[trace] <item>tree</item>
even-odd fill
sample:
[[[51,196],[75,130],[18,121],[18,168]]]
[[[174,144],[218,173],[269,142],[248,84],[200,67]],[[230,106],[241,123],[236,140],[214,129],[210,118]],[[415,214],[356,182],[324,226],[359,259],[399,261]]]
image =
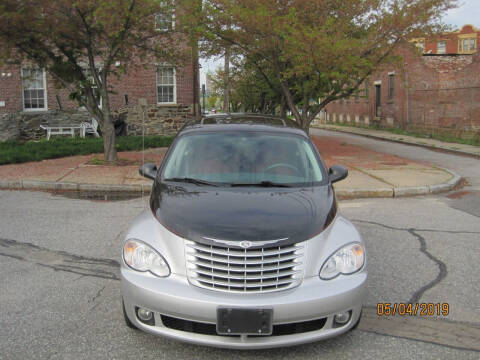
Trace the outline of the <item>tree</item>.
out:
[[[18,63],[29,63],[45,70],[62,86],[71,90],[71,97],[77,100],[98,122],[103,131],[105,159],[110,162],[117,159],[115,148],[115,134],[110,105],[109,96],[113,90],[109,84],[109,79],[113,76],[121,77],[132,63],[138,65],[150,63],[154,60],[176,64],[189,57],[194,57],[188,46],[178,46],[189,37],[182,35],[183,28],[178,23],[172,26],[171,15],[173,11],[172,2],[153,0],[26,0],[2,0],[0,7],[0,44],[7,60]],[[197,1],[177,1],[195,8]],[[195,46],[194,41],[190,45]]]
[[[203,30],[205,40],[203,46],[205,54],[220,52],[226,42],[256,67],[258,71],[273,90],[279,92],[298,123],[308,132],[311,121],[329,102],[355,94],[362,83],[372,72],[399,59],[395,55],[395,50],[409,38],[441,30],[440,18],[445,11],[455,6],[455,0],[236,0],[206,0],[204,6],[205,23]]]
[[[230,68],[229,85],[229,104],[228,108],[233,112],[270,113],[275,113],[282,104],[282,96],[280,92],[275,90],[275,87],[270,86],[264,77],[251,62],[238,57],[232,60],[232,67]],[[225,99],[224,93],[226,88],[225,81],[225,74],[224,69],[218,68],[210,77],[213,86],[212,95],[217,99]],[[271,73],[267,76],[273,77]]]

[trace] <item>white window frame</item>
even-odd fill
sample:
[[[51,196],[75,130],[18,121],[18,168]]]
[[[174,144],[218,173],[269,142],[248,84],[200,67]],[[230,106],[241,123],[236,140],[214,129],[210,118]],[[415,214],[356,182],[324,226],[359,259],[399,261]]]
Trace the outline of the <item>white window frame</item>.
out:
[[[35,69],[35,67],[21,67],[22,90],[22,107],[24,112],[39,112],[48,111],[48,99],[47,92],[46,73],[44,69],[41,69],[42,73],[43,86],[44,96],[44,107],[42,108],[26,108],[25,105],[25,95],[24,91],[27,90],[24,86],[24,73],[23,75],[24,70],[31,69]],[[33,90],[35,89],[31,89],[29,90]]]
[[[164,65],[157,65],[155,74],[156,80],[156,100],[158,105],[178,104],[177,103],[177,84],[176,69],[174,66]],[[158,83],[158,70],[161,68],[172,68],[173,70],[173,102],[159,102],[159,94],[158,90],[159,86],[171,86],[171,84],[166,85]]]
[[[171,19],[171,24],[172,24],[171,28],[165,27],[158,27],[157,18],[157,16],[164,16],[167,14],[161,13],[156,13],[154,16],[154,27],[156,31],[167,32],[167,31],[171,31],[175,29],[175,4],[172,0]],[[160,5],[166,4],[168,0],[162,0]]]
[[[414,44],[419,51],[423,54],[425,51],[425,40],[424,38],[414,39]]]
[[[477,39],[477,35],[475,34],[463,34],[458,36],[458,52],[461,54],[471,54],[476,52],[478,48]],[[464,47],[464,42],[467,41],[467,48]],[[471,48],[472,40],[473,42],[474,47],[472,50]]]
[[[437,54],[446,54],[446,51],[447,45],[445,40],[441,40],[437,42]],[[442,52],[441,49],[440,51],[441,47],[440,49],[440,44],[443,44]]]
[[[87,73],[86,75],[92,78],[92,82],[94,82],[93,77],[93,75],[88,75],[88,73],[90,70],[90,69],[86,64],[85,66],[81,68]],[[101,110],[103,108],[103,104],[102,97],[100,96],[98,108],[99,109]],[[85,111],[87,110],[85,106],[79,106],[79,108],[78,109],[83,111],[84,109]],[[99,91],[97,86],[95,85],[91,87],[98,90],[96,91]],[[97,71],[101,71],[102,68],[101,67],[97,67]]]

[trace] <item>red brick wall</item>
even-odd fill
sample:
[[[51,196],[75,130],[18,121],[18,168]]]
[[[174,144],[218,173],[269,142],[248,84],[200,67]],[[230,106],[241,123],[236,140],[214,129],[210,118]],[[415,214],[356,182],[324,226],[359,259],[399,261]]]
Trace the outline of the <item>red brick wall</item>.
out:
[[[21,76],[19,68],[15,66],[4,66],[0,68],[0,101],[5,102],[5,106],[0,108],[0,114],[4,113],[8,113],[15,112],[22,109],[22,101],[23,101],[21,81]]]
[[[337,101],[328,105],[326,109],[329,115],[329,121],[333,121],[333,114],[337,114],[337,122],[340,114],[343,114],[344,122],[348,113],[353,120],[358,115],[361,124],[365,124],[365,117],[369,118],[371,124],[374,119],[384,126],[409,127],[421,130],[433,130],[444,129],[450,132],[475,131],[480,131],[480,52],[473,55],[452,55],[419,56],[409,48],[402,49],[403,60],[401,64],[377,72],[370,77],[370,95],[368,100],[361,100],[358,104],[352,99],[348,101]],[[381,116],[375,118],[375,81],[381,81]],[[395,72],[395,87],[393,100],[388,99],[388,72]]]
[[[146,98],[149,104],[157,104],[156,73],[156,66],[152,65],[147,67],[131,67],[125,76],[119,79],[112,76],[109,80],[114,89],[117,94],[112,94],[110,98],[112,111],[125,105],[125,99],[124,95],[127,94],[129,99],[129,105],[133,105],[137,104],[139,98]],[[22,90],[21,71],[19,66],[4,66],[0,68],[0,102],[5,101],[5,107],[0,107],[0,114],[23,111],[23,101]],[[191,64],[176,68],[177,104],[181,104],[192,105],[194,97],[194,66]],[[47,88],[47,102],[49,111],[60,107],[56,98],[57,94],[64,109],[74,109],[78,108],[78,103],[68,99],[70,90],[58,88],[52,77],[47,74],[46,80]]]

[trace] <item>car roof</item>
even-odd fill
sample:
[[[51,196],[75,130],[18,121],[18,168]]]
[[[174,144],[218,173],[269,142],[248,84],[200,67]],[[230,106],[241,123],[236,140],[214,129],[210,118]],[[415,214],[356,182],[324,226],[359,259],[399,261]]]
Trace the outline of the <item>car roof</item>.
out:
[[[230,131],[274,131],[279,132],[292,133],[308,137],[305,131],[294,121],[290,119],[285,119],[277,116],[262,114],[234,113],[218,114],[206,115],[186,123],[179,133],[201,132]]]

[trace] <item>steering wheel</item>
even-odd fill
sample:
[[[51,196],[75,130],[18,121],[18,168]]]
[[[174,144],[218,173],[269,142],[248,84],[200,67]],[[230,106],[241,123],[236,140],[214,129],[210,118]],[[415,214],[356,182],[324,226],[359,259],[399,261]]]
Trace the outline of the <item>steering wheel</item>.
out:
[[[282,167],[287,168],[294,171],[297,175],[301,175],[299,169],[292,165],[284,163],[276,163],[274,164],[273,164],[264,169],[264,173],[266,173],[269,171],[278,167]]]

